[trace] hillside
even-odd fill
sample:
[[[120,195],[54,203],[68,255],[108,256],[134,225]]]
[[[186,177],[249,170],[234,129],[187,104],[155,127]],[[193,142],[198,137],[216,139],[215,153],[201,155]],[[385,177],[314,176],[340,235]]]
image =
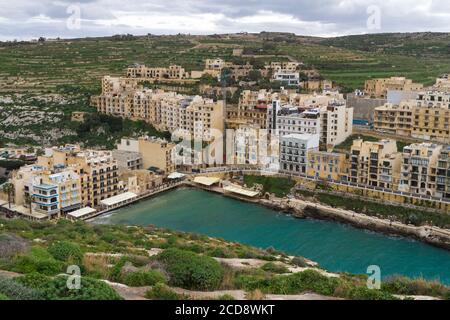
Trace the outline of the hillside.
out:
[[[382,299],[450,298],[450,289],[438,283],[395,277],[383,281],[381,290],[371,290],[366,287],[366,275],[335,274],[327,272],[312,262],[300,257],[292,257],[273,249],[262,250],[205,236],[160,229],[150,226],[144,228],[106,225],[94,225],[81,222],[73,223],[63,220],[53,223],[33,223],[22,220],[0,220],[0,299],[27,300],[33,299],[56,300],[81,300],[154,299],[172,300],[187,299]],[[81,273],[81,290],[71,290],[67,289],[67,266],[79,266]]]
[[[449,34],[430,33],[408,34],[379,34],[333,38],[319,38],[299,36],[292,34],[267,32],[258,34],[242,34],[199,36],[180,35],[168,36],[122,36],[60,40],[48,40],[44,42],[0,42],[0,142],[47,144],[73,142],[77,139],[89,146],[112,147],[115,139],[135,129],[131,123],[122,123],[123,130],[112,133],[107,123],[102,123],[85,134],[80,140],[77,136],[84,128],[70,120],[71,111],[96,111],[89,107],[89,97],[100,92],[101,77],[105,75],[122,76],[127,66],[136,62],[154,66],[166,66],[173,63],[182,65],[188,70],[202,70],[206,58],[220,57],[228,61],[243,63],[247,61],[260,64],[275,60],[295,59],[304,62],[307,68],[316,68],[323,77],[333,80],[345,93],[363,87],[365,80],[376,77],[405,76],[428,85],[434,83],[436,76],[450,71]],[[240,57],[232,56],[233,48],[244,48],[244,55]],[[154,128],[145,128],[145,132],[154,132]],[[108,140],[107,135],[116,137]]]

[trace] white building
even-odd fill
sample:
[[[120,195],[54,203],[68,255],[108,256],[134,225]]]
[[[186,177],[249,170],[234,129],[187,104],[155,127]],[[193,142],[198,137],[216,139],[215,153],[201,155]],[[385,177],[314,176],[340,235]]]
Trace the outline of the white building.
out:
[[[280,137],[280,171],[282,172],[294,174],[306,174],[308,165],[307,161],[308,157],[308,152],[318,150],[320,138],[318,134],[291,134]]]

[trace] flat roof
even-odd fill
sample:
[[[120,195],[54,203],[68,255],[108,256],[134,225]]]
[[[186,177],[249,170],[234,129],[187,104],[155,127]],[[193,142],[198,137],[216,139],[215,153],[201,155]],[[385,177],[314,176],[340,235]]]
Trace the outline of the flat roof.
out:
[[[247,197],[254,197],[258,195],[260,193],[257,191],[244,189],[239,187],[230,185],[223,188],[226,191],[238,194],[243,195]]]
[[[186,175],[178,172],[175,172],[171,173],[168,177],[168,179],[177,179],[181,178],[185,176]]]
[[[130,200],[137,197],[138,196],[134,193],[130,192],[126,192],[106,199],[100,201],[102,205],[111,206],[125,201]]]
[[[199,176],[194,178],[194,182],[197,183],[207,186],[210,186],[219,182],[222,179],[214,177],[209,177]]]
[[[97,210],[94,209],[90,207],[86,207],[82,208],[72,212],[69,212],[68,215],[73,217],[75,218],[79,218],[96,212]]]

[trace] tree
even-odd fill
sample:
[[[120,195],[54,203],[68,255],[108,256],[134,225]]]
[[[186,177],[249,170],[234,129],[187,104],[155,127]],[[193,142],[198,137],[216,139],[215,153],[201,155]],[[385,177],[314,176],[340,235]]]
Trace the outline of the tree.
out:
[[[11,208],[11,200],[14,189],[14,185],[11,183],[5,183],[2,188],[2,191],[8,195],[8,206],[10,210]]]
[[[34,202],[34,197],[31,195],[27,193],[24,198],[25,203],[29,206],[30,214],[31,216],[32,212],[32,205]]]

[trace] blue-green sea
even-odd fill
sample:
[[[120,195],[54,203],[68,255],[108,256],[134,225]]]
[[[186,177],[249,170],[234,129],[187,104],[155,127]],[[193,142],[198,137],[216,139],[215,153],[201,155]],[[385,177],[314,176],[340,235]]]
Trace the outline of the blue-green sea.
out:
[[[439,280],[450,285],[450,252],[413,240],[401,237],[395,237],[362,230],[334,222],[309,219],[303,220],[296,219],[287,215],[261,206],[232,199],[197,189],[181,188],[129,206],[102,217],[96,218],[95,223],[135,225],[152,225],[183,231],[200,233],[263,248],[273,247],[292,255],[300,255],[317,262],[326,269],[332,271],[344,271],[352,273],[366,273],[368,265],[379,265],[383,277],[395,274]]]

